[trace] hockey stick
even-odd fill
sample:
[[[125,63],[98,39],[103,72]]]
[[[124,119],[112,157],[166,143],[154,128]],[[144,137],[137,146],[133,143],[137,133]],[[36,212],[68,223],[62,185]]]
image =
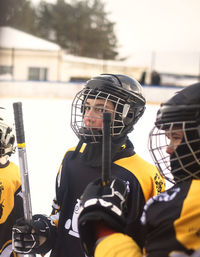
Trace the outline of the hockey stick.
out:
[[[16,134],[17,140],[17,144],[19,159],[19,164],[21,179],[22,187],[23,203],[24,213],[24,217],[27,223],[30,224],[32,219],[32,211],[31,200],[30,191],[29,180],[28,171],[27,158],[26,151],[25,136],[23,119],[22,104],[21,102],[15,102],[17,103],[13,103],[14,116],[15,122]],[[31,254],[26,254],[29,256],[35,256],[37,255]]]
[[[111,138],[110,131],[111,117],[111,113],[108,112],[106,113],[107,112],[103,113],[103,133],[102,152],[102,182],[103,186],[107,185],[110,181],[111,175]]]

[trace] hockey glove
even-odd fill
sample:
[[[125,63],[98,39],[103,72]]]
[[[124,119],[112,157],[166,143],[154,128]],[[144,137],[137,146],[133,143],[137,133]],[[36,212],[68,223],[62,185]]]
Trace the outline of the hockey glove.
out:
[[[81,244],[87,256],[93,256],[97,239],[98,230],[96,231],[98,224],[103,224],[108,225],[108,228],[110,228],[117,232],[123,232],[125,225],[125,219],[127,211],[126,202],[129,190],[129,185],[125,182],[120,179],[116,178],[112,178],[111,182],[107,186],[102,186],[102,182],[100,178],[90,183],[86,188],[81,198],[80,203],[80,214],[78,220],[78,226]]]
[[[12,233],[12,246],[14,251],[18,253],[25,254],[36,254],[36,253],[40,254],[44,254],[46,253],[52,248],[51,243],[51,237],[55,232],[55,228],[57,228],[53,225],[52,225],[50,220],[47,216],[41,215],[34,215],[30,225],[22,218],[21,218],[16,221],[16,225],[13,226]]]

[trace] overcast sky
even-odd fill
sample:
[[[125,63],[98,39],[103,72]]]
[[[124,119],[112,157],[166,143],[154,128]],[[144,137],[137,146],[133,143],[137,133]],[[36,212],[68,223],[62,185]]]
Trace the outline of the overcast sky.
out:
[[[193,61],[197,71],[198,68],[200,49],[200,0],[103,0],[106,6],[106,10],[110,13],[110,20],[116,22],[116,34],[119,41],[121,56],[128,56],[130,57],[135,56],[135,52],[143,52],[140,55],[140,61],[142,58],[142,54],[147,56],[151,52],[162,52],[169,53],[173,56],[175,51],[177,53],[185,53],[189,59],[194,59],[192,56],[196,55],[196,59]],[[34,2],[38,2],[40,0],[31,0]],[[56,0],[47,0],[50,2],[54,2]],[[182,64],[182,58],[179,57],[180,61]],[[149,62],[153,60],[148,60]]]
[[[141,63],[145,60],[147,65],[153,65],[159,67],[163,71],[166,69],[165,64],[170,62],[171,70],[178,69],[184,73],[188,73],[195,74],[199,72],[200,46],[200,0],[105,0],[108,9],[111,13],[111,17],[116,23],[116,30],[121,46],[121,51],[122,55],[129,56],[131,60],[135,60],[135,63]],[[155,52],[154,61],[152,56],[154,51]]]
[[[107,7],[112,13],[112,17],[116,22],[117,34],[121,42],[129,53],[133,47],[133,49],[169,50],[188,51],[200,51],[200,1],[198,0],[106,0]]]

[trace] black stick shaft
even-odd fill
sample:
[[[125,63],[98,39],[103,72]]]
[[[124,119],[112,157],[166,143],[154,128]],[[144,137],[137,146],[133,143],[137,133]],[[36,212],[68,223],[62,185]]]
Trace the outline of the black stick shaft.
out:
[[[102,154],[102,183],[104,186],[108,184],[110,180],[111,176],[111,137],[110,133],[111,121],[111,113],[107,112],[108,113],[103,113],[103,135]]]
[[[17,103],[13,103],[14,116],[15,122],[16,134],[17,140],[17,144],[19,160],[19,165],[21,177],[22,189],[23,198],[24,216],[25,219],[29,224],[32,219],[32,213],[31,200],[29,182],[28,170],[27,159],[26,151],[25,136],[23,119],[22,104],[21,102],[15,102]]]

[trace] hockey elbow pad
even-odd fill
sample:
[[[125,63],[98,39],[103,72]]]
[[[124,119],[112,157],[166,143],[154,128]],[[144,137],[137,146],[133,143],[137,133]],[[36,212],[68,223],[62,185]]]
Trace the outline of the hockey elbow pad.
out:
[[[30,224],[29,224],[22,218],[18,219],[12,230],[12,245],[13,249],[16,253],[27,254],[44,254],[48,252],[53,246],[52,244],[54,237],[55,239],[56,228],[51,222],[50,218],[44,215],[41,215],[37,214],[39,215],[34,215]]]
[[[110,228],[117,232],[123,232],[126,223],[125,220],[126,214],[127,212],[126,203],[129,190],[129,184],[120,179],[116,178],[112,178],[111,182],[105,186],[102,186],[102,180],[98,179],[90,183],[86,188],[81,198],[80,203],[80,212],[78,220],[78,226],[81,244],[87,256],[93,256],[96,242],[98,238],[97,236],[98,232],[96,230],[99,224],[107,224],[109,229]]]

